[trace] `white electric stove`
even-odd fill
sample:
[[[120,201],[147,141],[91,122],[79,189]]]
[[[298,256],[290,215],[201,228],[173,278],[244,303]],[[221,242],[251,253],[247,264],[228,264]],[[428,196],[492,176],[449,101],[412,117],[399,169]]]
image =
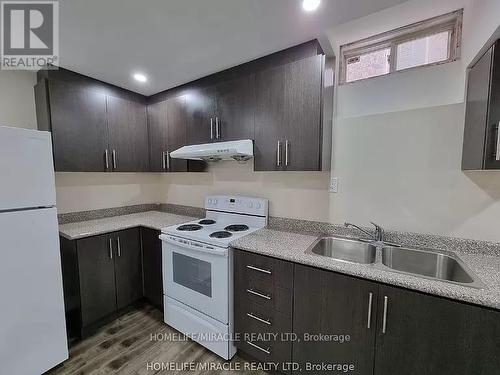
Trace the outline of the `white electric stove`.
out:
[[[163,228],[160,237],[162,241],[164,300],[164,318],[166,323],[208,348],[225,359],[230,359],[237,350],[231,340],[233,333],[233,278],[232,255],[229,249],[230,242],[266,226],[268,218],[268,203],[267,199],[233,196],[210,196],[205,199],[206,218],[183,224]]]

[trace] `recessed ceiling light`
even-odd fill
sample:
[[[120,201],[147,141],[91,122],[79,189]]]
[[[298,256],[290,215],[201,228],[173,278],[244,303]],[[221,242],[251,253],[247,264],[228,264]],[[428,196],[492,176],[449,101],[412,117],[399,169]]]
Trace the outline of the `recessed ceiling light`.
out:
[[[316,10],[320,4],[321,0],[303,0],[303,1],[302,5],[304,10],[309,12],[312,11]]]
[[[143,74],[139,73],[135,73],[133,76],[134,79],[142,83],[147,81],[147,77]]]

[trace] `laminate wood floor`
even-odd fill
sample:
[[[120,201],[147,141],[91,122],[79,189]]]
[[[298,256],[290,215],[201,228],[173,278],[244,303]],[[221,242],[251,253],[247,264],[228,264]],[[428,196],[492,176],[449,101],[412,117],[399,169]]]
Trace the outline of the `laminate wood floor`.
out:
[[[267,374],[263,371],[248,368],[249,362],[236,356],[229,362],[222,359],[198,344],[190,340],[174,340],[171,336],[181,336],[178,332],[164,323],[162,312],[152,306],[146,305],[129,312],[102,328],[94,335],[81,341],[70,349],[70,358],[60,366],[46,373],[46,375],[77,375],[118,374],[122,375],[135,374],[145,375],[160,374]],[[203,365],[195,368],[185,367],[169,368],[170,364],[179,365],[184,363],[198,365]],[[232,368],[220,369],[223,364]],[[202,366],[215,366],[210,368]]]

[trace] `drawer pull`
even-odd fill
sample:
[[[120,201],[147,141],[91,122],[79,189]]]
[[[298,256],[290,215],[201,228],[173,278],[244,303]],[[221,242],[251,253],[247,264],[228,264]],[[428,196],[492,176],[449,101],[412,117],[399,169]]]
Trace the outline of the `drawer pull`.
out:
[[[271,296],[263,294],[262,294],[251,289],[247,289],[247,292],[254,295],[267,300],[271,300]]]
[[[246,341],[247,344],[265,353],[269,355],[271,354],[270,349],[270,347],[267,347],[267,349],[265,349],[249,341]]]
[[[271,270],[262,269],[254,266],[248,265],[246,265],[246,268],[263,273],[271,275],[272,274]]]
[[[251,313],[246,313],[247,316],[251,318],[267,325],[271,325],[271,321],[268,319],[263,319]]]

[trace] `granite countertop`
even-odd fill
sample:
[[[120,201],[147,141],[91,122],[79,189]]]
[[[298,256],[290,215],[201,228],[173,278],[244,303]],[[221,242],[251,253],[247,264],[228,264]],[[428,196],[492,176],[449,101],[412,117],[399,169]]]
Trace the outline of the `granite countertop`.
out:
[[[497,309],[500,309],[500,256],[486,254],[468,253],[464,251],[453,251],[457,256],[472,270],[485,286],[482,290],[441,281],[403,274],[391,271],[380,262],[380,250],[378,250],[376,263],[369,265],[345,262],[326,257],[305,253],[311,244],[316,240],[317,236],[275,230],[265,228],[231,242],[232,247],[256,253],[346,274],[427,293]]]
[[[161,228],[186,222],[197,219],[195,217],[185,216],[170,213],[155,211],[148,211],[137,213],[110,217],[92,220],[68,223],[59,225],[59,231],[60,235],[68,239],[73,240],[78,239],[135,227],[141,226],[153,229],[160,230]]]

